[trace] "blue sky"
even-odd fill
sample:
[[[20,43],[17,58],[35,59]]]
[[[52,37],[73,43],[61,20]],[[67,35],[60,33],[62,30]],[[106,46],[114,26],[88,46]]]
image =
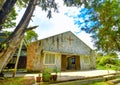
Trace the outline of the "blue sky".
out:
[[[49,19],[45,16],[47,16],[47,12],[42,11],[41,8],[37,7],[36,8],[34,14],[35,17],[32,18],[32,21],[31,21],[29,26],[33,26],[38,25],[39,27],[35,29],[36,33],[39,35],[39,39],[45,38],[50,36],[58,34],[64,32],[68,31],[72,31],[75,34],[78,30],[79,32],[79,29],[77,25],[75,25],[74,20],[74,19],[65,15],[65,13],[69,13],[68,14],[73,16],[78,14],[80,9],[79,7],[79,9],[75,7],[69,7],[63,6],[62,0],[58,0],[60,1],[56,0],[58,1],[59,5],[58,3],[59,7],[59,13],[54,13],[53,11],[52,16],[52,17],[53,18]],[[82,32],[76,34],[76,36],[77,36],[82,40],[89,46],[92,48],[93,48],[93,42],[90,41],[92,41],[92,37],[91,39],[90,34],[88,34],[83,31],[80,31]],[[16,10],[20,13],[19,14],[17,18],[17,22],[19,22],[19,21],[25,10],[25,9],[18,10],[18,9]]]

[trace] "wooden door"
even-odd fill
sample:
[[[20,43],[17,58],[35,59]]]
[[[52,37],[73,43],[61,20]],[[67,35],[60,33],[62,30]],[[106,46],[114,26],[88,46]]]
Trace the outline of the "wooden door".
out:
[[[75,66],[76,70],[80,70],[80,56],[75,56],[76,58]]]
[[[75,61],[76,63],[75,59],[76,60],[74,56],[70,57],[68,57],[67,60],[67,69],[70,70],[75,70]]]
[[[67,59],[66,55],[62,55],[61,60],[61,71],[65,71],[67,67]]]

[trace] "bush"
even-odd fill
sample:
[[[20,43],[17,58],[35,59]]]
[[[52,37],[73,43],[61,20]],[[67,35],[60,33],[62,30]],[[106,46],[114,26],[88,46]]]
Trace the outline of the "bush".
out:
[[[102,57],[98,57],[96,60],[96,64],[98,65],[99,64],[101,59],[102,59]]]
[[[51,79],[51,69],[49,68],[45,68],[43,71],[42,78],[44,83],[45,82],[49,82]]]
[[[45,82],[49,82],[51,79],[51,73],[43,73],[42,78],[44,83]]]
[[[120,68],[118,68],[120,65],[120,59],[118,59],[118,56],[114,53],[110,53],[112,54],[107,54],[103,56],[104,55],[98,55],[97,60],[96,58],[97,69],[106,69],[107,66],[107,69],[114,69],[112,70],[117,69],[118,70]]]
[[[115,65],[116,64],[116,60],[108,56],[104,56],[106,57],[102,57],[98,64],[101,65],[105,66],[106,64],[110,64]]]

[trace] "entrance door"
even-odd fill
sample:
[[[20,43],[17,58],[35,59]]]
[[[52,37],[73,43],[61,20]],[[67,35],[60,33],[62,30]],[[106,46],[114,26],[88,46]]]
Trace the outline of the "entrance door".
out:
[[[69,70],[75,70],[75,68],[76,58],[74,57],[68,57],[67,60],[68,61],[67,68]]]
[[[80,57],[78,56],[70,56],[72,57],[68,57],[67,60],[67,69],[70,70],[80,70]]]
[[[64,71],[66,70],[67,66],[66,62],[67,64],[67,59],[66,55],[62,55],[61,60],[61,70]]]
[[[76,70],[80,70],[80,56],[76,56],[76,60],[75,65]]]

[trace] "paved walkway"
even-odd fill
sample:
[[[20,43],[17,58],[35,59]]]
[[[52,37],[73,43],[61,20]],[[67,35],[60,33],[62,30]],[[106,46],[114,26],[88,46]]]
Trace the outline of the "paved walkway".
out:
[[[86,77],[92,77],[96,76],[105,75],[111,73],[115,73],[115,71],[111,70],[107,71],[109,70],[93,70],[89,71],[83,71],[69,72],[63,72],[59,74],[58,80],[67,80],[78,79]]]
[[[91,70],[89,71],[82,71],[68,72],[62,72],[58,73],[58,79],[59,81],[68,80],[78,79],[79,77],[79,79],[85,77],[91,77],[96,76],[105,75],[109,73],[115,73],[115,71],[111,70],[107,71],[109,70]],[[17,72],[16,77],[25,77],[34,76],[35,79],[37,75],[38,77],[38,73],[33,74],[35,73],[30,74],[23,72]],[[12,73],[5,73],[5,77],[12,77]]]

